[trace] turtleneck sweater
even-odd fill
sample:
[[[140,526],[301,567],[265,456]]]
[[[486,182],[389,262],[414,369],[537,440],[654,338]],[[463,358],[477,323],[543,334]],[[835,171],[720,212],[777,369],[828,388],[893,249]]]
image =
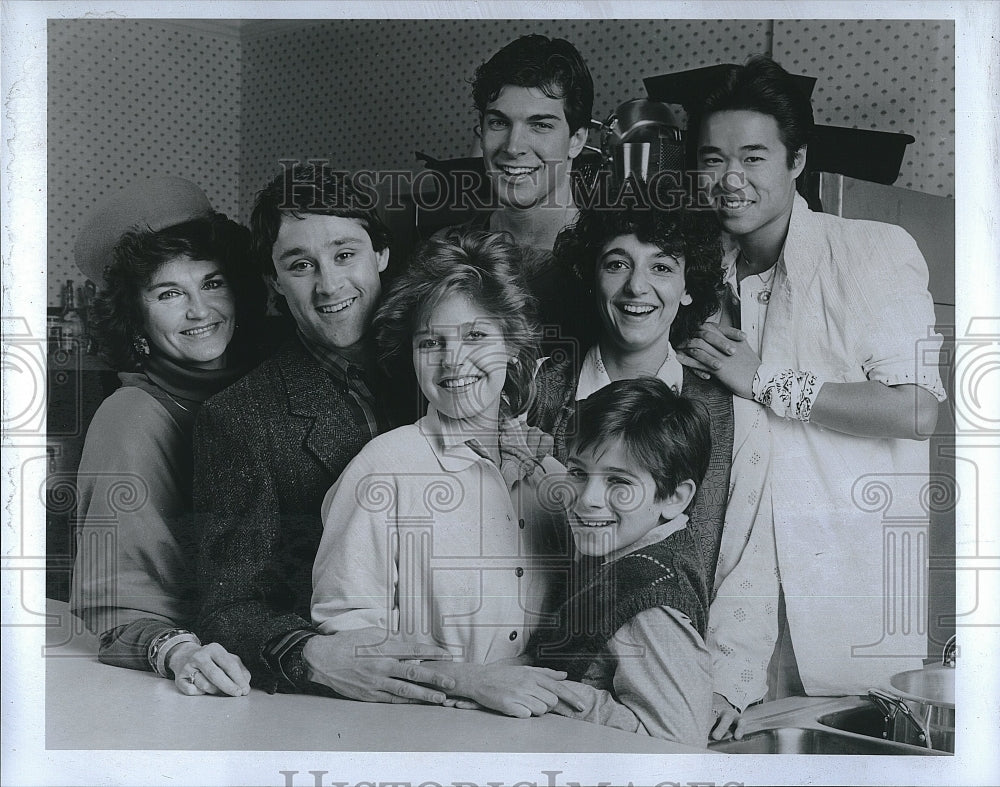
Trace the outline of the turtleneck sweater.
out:
[[[100,405],[88,429],[77,477],[78,544],[71,594],[72,609],[100,638],[99,659],[105,663],[136,669],[150,669],[146,659],[149,643],[165,630],[174,627],[190,628],[197,612],[195,569],[197,534],[193,532],[191,512],[192,464],[192,436],[196,414],[204,401],[237,380],[246,369],[199,369],[155,353],[146,358],[142,370],[118,374],[123,385]]]

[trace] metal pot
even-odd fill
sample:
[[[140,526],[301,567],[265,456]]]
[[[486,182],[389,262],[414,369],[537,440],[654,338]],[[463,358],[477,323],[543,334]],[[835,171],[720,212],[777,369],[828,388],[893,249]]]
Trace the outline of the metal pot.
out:
[[[684,162],[683,136],[673,112],[666,104],[641,97],[623,103],[612,113],[602,125],[601,147],[606,164],[620,184],[630,177],[636,177],[647,182],[654,173],[666,170],[682,171]]]
[[[945,646],[942,664],[898,673],[889,679],[893,692],[874,689],[869,690],[869,698],[883,713],[886,725],[884,735],[887,739],[926,747],[941,751],[955,752],[955,639],[953,636]]]

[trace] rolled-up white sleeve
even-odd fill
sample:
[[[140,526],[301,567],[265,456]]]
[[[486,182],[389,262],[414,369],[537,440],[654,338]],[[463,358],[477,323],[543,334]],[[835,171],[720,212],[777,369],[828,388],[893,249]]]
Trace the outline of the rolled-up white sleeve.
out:
[[[914,239],[904,229],[891,225],[864,222],[857,229],[860,233],[856,255],[864,257],[851,259],[850,274],[855,291],[848,299],[858,311],[853,317],[859,332],[859,352],[862,369],[868,378],[890,386],[913,384],[926,389],[940,402],[946,398],[939,370],[941,337],[934,329],[936,321],[933,301],[928,289],[928,271],[926,263]]]

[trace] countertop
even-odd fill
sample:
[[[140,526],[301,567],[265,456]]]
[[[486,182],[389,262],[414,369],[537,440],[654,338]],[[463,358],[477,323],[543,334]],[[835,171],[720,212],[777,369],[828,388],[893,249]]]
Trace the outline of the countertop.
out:
[[[481,711],[424,706],[369,703],[302,695],[268,694],[254,688],[247,697],[183,696],[172,683],[151,673],[108,666],[96,661],[97,641],[69,611],[66,603],[48,600],[51,625],[46,633],[46,749],[124,749],[274,751],[380,751],[705,753],[705,750],[552,715],[528,719],[516,719]]]

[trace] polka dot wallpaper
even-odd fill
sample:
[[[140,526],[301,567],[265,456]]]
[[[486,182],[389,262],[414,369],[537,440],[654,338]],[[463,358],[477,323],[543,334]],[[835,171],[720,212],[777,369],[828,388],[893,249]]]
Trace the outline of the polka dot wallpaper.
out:
[[[771,24],[765,20],[387,20],[266,21],[201,30],[155,20],[60,20],[49,25],[49,227],[50,303],[57,304],[59,282],[82,278],[72,262],[72,246],[79,223],[95,200],[149,174],[176,174],[199,182],[218,209],[246,221],[256,193],[277,170],[278,159],[320,158],[339,168],[418,169],[415,150],[440,158],[471,155],[475,149],[470,81],[477,65],[508,41],[529,31],[566,38],[579,47],[595,77],[595,117],[605,118],[620,102],[645,95],[642,77],[724,62],[738,62],[767,49]],[[945,197],[954,194],[954,26],[950,21],[774,21],[773,56],[791,71],[818,77],[813,100],[818,123],[911,133],[918,140],[908,148],[897,185]]]
[[[907,148],[896,186],[951,198],[954,193],[954,158],[955,144],[954,23],[917,20],[870,21],[830,20],[774,23],[774,57],[789,71],[818,77],[812,98],[816,123],[909,134],[917,139]]]
[[[236,219],[239,215],[240,83],[240,42],[237,36],[216,35],[149,20],[50,20],[48,30],[48,216],[49,304],[59,305],[59,287],[71,278],[81,286],[85,278],[73,262],[73,247],[78,229],[95,202],[153,174],[185,177],[201,186],[216,209]]]
[[[530,32],[568,39],[580,50],[595,78],[594,116],[603,120],[622,101],[645,96],[642,77],[723,62],[740,62],[765,48],[766,21],[572,20],[330,20],[244,42],[244,126],[241,191],[244,206],[275,171],[278,158],[328,158],[336,169],[381,168],[418,169],[414,150],[442,158],[470,155],[475,149],[475,120],[470,83],[477,66],[510,40]]]

